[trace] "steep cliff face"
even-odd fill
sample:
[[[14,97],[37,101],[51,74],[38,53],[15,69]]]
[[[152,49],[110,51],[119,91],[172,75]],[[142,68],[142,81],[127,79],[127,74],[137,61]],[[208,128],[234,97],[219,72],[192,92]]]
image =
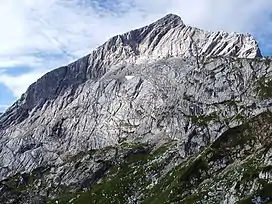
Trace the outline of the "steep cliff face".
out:
[[[270,131],[272,98],[272,60],[262,58],[257,44],[251,36],[239,34],[228,34],[224,32],[211,33],[185,25],[178,16],[168,15],[148,26],[114,37],[87,56],[69,65],[49,72],[29,87],[26,93],[0,117],[0,171],[2,200],[7,200],[11,203],[29,203],[36,199],[41,203],[60,198],[65,203],[71,200],[76,203],[84,202],[83,198],[88,199],[90,203],[159,203],[175,203],[204,200],[208,203],[232,203],[252,196],[257,199],[259,190],[271,186],[271,135]],[[238,182],[232,174],[242,179],[245,172],[253,170],[255,176],[249,178],[254,185],[251,190],[242,183],[238,188],[234,187]],[[115,177],[126,183],[121,186],[117,185]],[[135,175],[141,182],[130,180]],[[213,182],[222,181],[222,188]],[[255,183],[262,178],[266,183]],[[224,190],[229,191],[228,195],[222,194]],[[140,171],[135,172],[129,164]],[[267,128],[260,128],[261,123]],[[253,168],[250,161],[255,162]],[[144,172],[145,177],[139,177]],[[163,190],[163,196],[158,194]]]
[[[230,129],[222,134],[217,139],[198,154],[189,156],[185,158],[180,155],[180,149],[177,141],[166,140],[162,143],[151,144],[143,143],[123,143],[117,146],[82,152],[70,158],[63,165],[56,165],[39,168],[30,173],[18,174],[0,183],[1,202],[5,203],[77,203],[81,204],[92,203],[144,203],[148,204],[183,203],[205,203],[209,204],[228,203],[268,203],[272,200],[271,171],[272,152],[271,147],[272,142],[271,133],[272,112],[267,111],[245,122],[241,125]]]

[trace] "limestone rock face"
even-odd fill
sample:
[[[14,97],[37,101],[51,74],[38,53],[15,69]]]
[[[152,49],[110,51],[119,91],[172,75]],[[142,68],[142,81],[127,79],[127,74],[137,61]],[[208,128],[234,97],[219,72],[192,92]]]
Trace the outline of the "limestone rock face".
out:
[[[238,126],[231,128],[218,137],[213,143],[196,154],[183,158],[180,154],[178,141],[165,140],[155,144],[137,143],[123,143],[117,146],[82,152],[68,159],[62,165],[52,165],[38,168],[30,173],[17,174],[0,182],[0,203],[25,203],[29,204],[40,203],[73,203],[77,204],[94,203],[102,204],[107,203],[126,203],[130,204],[141,203],[160,203],[164,204],[177,203],[203,203],[207,204],[214,203],[269,203],[271,199],[271,159],[272,155],[271,146],[272,138],[266,136],[272,133],[271,123],[272,119],[272,112],[266,111]]]
[[[158,146],[166,141],[175,141],[176,146],[172,149],[178,159],[164,169],[165,174],[192,155],[199,154],[217,141],[225,142],[219,138],[227,131],[242,125],[248,120],[272,109],[272,61],[261,57],[260,51],[256,42],[250,35],[220,32],[208,32],[185,25],[178,16],[171,14],[145,27],[114,37],[88,55],[69,65],[61,67],[46,74],[29,87],[25,94],[0,117],[0,178],[5,179],[24,172],[28,173],[42,167],[55,167],[49,175],[55,186],[55,176],[65,168],[77,168],[73,164],[69,167],[69,159],[78,154],[90,150],[99,150],[114,146],[113,151],[117,151],[119,145],[126,143],[130,144],[139,143]],[[109,165],[102,166],[87,158],[88,168],[93,176],[82,186],[89,187],[97,181],[95,172],[99,171],[101,175],[108,171]],[[111,160],[110,165],[115,165],[117,155],[124,157],[117,152],[109,152],[109,159],[103,158],[98,160],[105,161]],[[88,177],[84,167],[84,174],[71,173],[69,178],[75,177],[75,183]],[[223,169],[226,161],[220,159],[214,168]],[[250,146],[241,148],[245,153],[254,147]],[[245,155],[235,149],[234,157]],[[70,186],[69,179],[63,181],[65,185]],[[262,174],[267,180],[272,179],[266,174]],[[0,189],[7,189],[4,184]],[[232,199],[232,193],[227,199]]]

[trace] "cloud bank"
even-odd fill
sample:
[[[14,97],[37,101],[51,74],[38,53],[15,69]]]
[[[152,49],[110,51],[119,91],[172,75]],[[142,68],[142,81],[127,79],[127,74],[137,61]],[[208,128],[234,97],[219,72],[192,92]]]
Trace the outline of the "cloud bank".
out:
[[[168,13],[174,13],[179,15],[186,24],[212,31],[223,30],[230,32],[234,31],[253,34],[260,43],[263,54],[269,54],[272,49],[272,11],[268,8],[272,8],[272,0],[230,0],[226,1],[220,0],[158,0],[154,1],[140,0],[19,0],[2,0],[0,6],[0,24],[1,28],[0,37],[0,83],[10,90],[16,98],[20,96],[30,84],[47,71],[75,60],[89,53],[96,47],[114,35],[122,33],[135,28],[140,27],[152,22]],[[20,71],[21,67],[28,67],[27,71],[22,73]]]

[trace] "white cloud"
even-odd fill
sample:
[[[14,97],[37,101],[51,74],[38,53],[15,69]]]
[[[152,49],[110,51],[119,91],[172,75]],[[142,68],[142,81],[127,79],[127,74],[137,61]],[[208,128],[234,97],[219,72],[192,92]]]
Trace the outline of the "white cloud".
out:
[[[6,108],[8,108],[8,105],[6,105],[0,104],[0,111],[1,113],[1,109]]]
[[[23,74],[19,76],[12,76],[4,74],[0,75],[0,81],[6,86],[13,92],[14,96],[18,97],[22,96],[20,95],[25,92],[28,86],[28,83],[32,83],[36,81],[39,77],[40,77],[45,73],[39,72],[33,72],[29,73]]]
[[[8,105],[4,105],[0,104],[0,116],[1,114],[1,113],[5,112],[5,110],[10,106]]]
[[[157,0],[155,1],[139,0],[32,0],[1,0],[0,9],[0,70],[12,67],[26,66],[32,68],[32,71],[17,77],[11,76],[0,72],[0,81],[11,90],[12,90],[15,96],[21,95],[29,84],[33,82],[43,73],[48,70],[68,63],[91,52],[91,50],[105,41],[112,36],[149,23],[169,13],[175,13],[181,16],[186,24],[209,30],[221,30],[243,32],[251,32],[258,36],[272,36],[272,23],[270,19],[269,8],[272,8],[272,0],[204,0]],[[267,47],[271,47],[271,41],[268,41]]]

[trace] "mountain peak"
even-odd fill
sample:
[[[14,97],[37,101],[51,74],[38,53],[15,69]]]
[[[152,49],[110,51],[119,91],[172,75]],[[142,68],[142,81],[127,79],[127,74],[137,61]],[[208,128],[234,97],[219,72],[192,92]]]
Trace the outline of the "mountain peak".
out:
[[[184,117],[190,113],[191,109],[202,115],[206,112],[204,118],[210,118],[211,110],[216,110],[217,106],[210,109],[210,104],[220,104],[233,98],[235,92],[238,99],[248,83],[242,80],[235,83],[229,79],[228,68],[221,59],[216,59],[216,65],[224,66],[224,72],[213,64],[203,65],[203,73],[197,73],[193,72],[196,67],[196,56],[200,55],[211,58],[215,56],[242,58],[254,58],[259,56],[259,51],[257,43],[251,36],[221,32],[207,32],[184,24],[179,15],[169,14],[149,25],[112,38],[88,55],[71,64],[49,72],[29,87],[26,93],[0,117],[0,166],[4,167],[0,172],[0,179],[17,172],[24,171],[29,171],[44,164],[64,161],[68,154],[90,149],[95,149],[116,144],[119,137],[130,137],[146,135],[152,137],[156,134],[163,135],[170,131],[173,137],[177,137],[175,127],[180,127],[179,132],[187,137],[187,132],[191,119]],[[185,118],[183,122],[168,126],[169,121],[176,121],[176,118],[172,118],[172,104],[176,104],[176,100],[181,102],[177,107],[179,118]],[[239,75],[250,73],[247,68],[252,65],[247,65],[242,71],[234,75],[232,79],[240,79]],[[238,58],[237,63],[233,65],[233,70],[242,66]],[[256,94],[248,93],[246,101]],[[210,67],[214,67],[210,78],[205,73],[211,73]],[[169,118],[165,119],[164,110],[169,113]],[[235,113],[227,118],[235,118],[239,113]],[[261,63],[256,69],[265,68]],[[194,108],[198,104],[206,104],[205,105]],[[220,132],[222,127],[216,126]],[[266,69],[259,73],[266,73]],[[188,72],[188,77],[184,71]],[[260,90],[256,88],[251,90]]]
[[[124,61],[128,61],[134,63],[142,63],[146,61],[155,60],[171,57],[186,57],[200,55],[208,57],[217,56],[223,56],[245,58],[250,58],[261,57],[260,51],[257,43],[252,36],[234,33],[230,34],[226,32],[212,32],[206,31],[193,27],[185,25],[179,16],[174,14],[169,14],[146,26],[114,37],[98,48],[91,54],[91,66],[100,67],[105,65],[110,66]],[[103,65],[94,65],[102,58],[103,60]],[[101,56],[98,59],[97,56]]]
[[[170,13],[156,21],[155,23],[158,24],[158,23],[161,24],[183,24],[183,20],[182,22],[181,17],[175,14],[172,14]]]

